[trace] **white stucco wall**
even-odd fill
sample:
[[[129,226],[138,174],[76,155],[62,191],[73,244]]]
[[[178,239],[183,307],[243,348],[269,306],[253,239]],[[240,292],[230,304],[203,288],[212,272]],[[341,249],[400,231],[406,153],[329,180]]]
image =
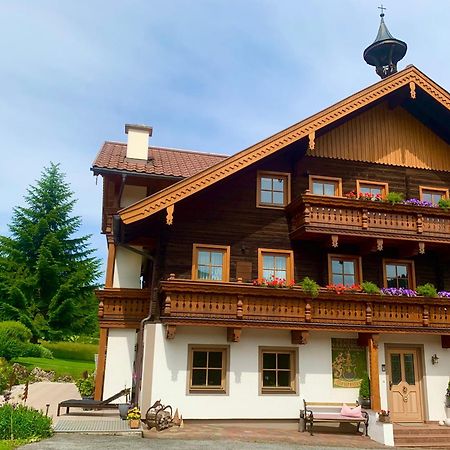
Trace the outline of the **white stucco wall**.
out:
[[[146,130],[142,130],[134,128],[128,130],[127,154],[127,158],[132,158],[146,160],[148,159],[148,148],[149,132]]]
[[[126,248],[118,246],[116,250],[115,267],[113,281],[113,287],[118,288],[141,288],[141,280],[140,280],[142,260],[142,256]],[[142,247],[134,247],[140,250],[142,250]]]
[[[143,385],[143,391],[151,383],[151,393],[143,396],[142,409],[146,408],[153,402],[158,399],[179,409],[186,419],[268,418],[275,419],[297,418],[302,399],[313,401],[354,402],[358,396],[358,389],[333,388],[331,372],[331,337],[357,338],[356,333],[333,333],[311,332],[308,345],[296,346],[291,345],[290,331],[280,330],[263,330],[243,329],[240,342],[236,343],[226,342],[226,329],[211,327],[177,327],[175,338],[169,341],[165,337],[165,328],[157,323],[150,335],[154,351],[147,354],[152,360],[145,363]],[[414,344],[424,349],[424,376],[425,420],[437,421],[445,417],[444,396],[450,373],[450,352],[441,348],[440,336],[408,335],[393,334],[381,336],[379,350],[380,385],[382,408],[388,410],[386,374],[380,369],[385,362],[385,344]],[[188,344],[207,344],[228,345],[230,349],[229,356],[228,395],[197,394],[187,394]],[[259,395],[258,346],[298,347],[298,375],[299,390],[297,395]],[[374,432],[390,446],[391,431],[381,425]],[[440,357],[438,365],[431,365],[431,357],[435,353]],[[149,380],[150,371],[154,381]]]
[[[135,356],[136,330],[132,329],[110,329],[108,334],[106,360],[104,382],[103,399],[110,397],[123,389],[132,387],[133,365]],[[116,403],[121,403],[125,402],[125,396],[113,402]]]
[[[332,387],[331,364],[331,333],[312,333],[310,341],[307,345],[299,346],[292,345],[290,332],[286,330],[258,330],[246,329],[242,330],[241,339],[237,344],[227,342],[225,329],[212,327],[177,327],[176,335],[173,340],[166,340],[164,327],[156,325],[151,403],[158,399],[179,409],[185,419],[267,418],[275,419],[298,418],[303,397],[311,401],[343,401],[352,402],[357,399],[359,389],[337,389]],[[227,395],[195,394],[187,394],[188,344],[212,344],[229,345],[229,387]],[[282,395],[259,395],[258,346],[299,347],[298,370],[299,393]],[[143,390],[147,384],[148,377],[144,372]],[[338,337],[356,337],[355,334],[342,335]],[[142,409],[146,409],[150,404],[143,404]]]

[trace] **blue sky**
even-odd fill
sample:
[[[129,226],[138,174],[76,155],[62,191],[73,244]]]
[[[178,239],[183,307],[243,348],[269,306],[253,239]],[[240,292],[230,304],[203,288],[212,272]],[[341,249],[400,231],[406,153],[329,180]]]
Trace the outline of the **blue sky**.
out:
[[[368,0],[315,1],[311,0],[152,0],[106,1],[94,0],[60,1],[32,0],[0,0],[0,16],[2,69],[0,73],[0,125],[2,133],[2,175],[0,179],[0,234],[6,234],[13,207],[22,204],[26,188],[38,178],[43,167],[51,161],[60,163],[78,200],[76,211],[83,219],[82,234],[93,234],[92,243],[101,258],[105,257],[105,239],[100,234],[101,179],[97,185],[89,169],[103,140],[125,141],[124,123],[145,123],[153,126],[152,144],[156,145],[232,154],[304,118],[377,81],[376,72],[362,61],[362,52],[375,38],[379,23],[378,1]],[[399,68],[414,64],[446,89],[450,89],[450,3],[445,0],[391,0],[385,2],[387,26],[394,36],[407,42],[408,51]]]

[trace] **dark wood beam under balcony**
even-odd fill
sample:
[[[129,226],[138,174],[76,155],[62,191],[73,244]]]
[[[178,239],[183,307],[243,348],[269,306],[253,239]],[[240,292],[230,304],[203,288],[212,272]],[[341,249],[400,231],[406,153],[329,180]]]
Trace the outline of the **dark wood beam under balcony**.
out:
[[[432,245],[437,244],[450,244],[450,212],[438,207],[421,207],[409,205],[397,204],[393,205],[387,202],[380,202],[350,199],[339,197],[330,197],[304,194],[292,202],[285,208],[289,219],[290,233],[291,239],[314,238],[321,237],[330,239],[335,236],[334,240],[344,238],[354,241],[366,238],[383,239],[383,245],[390,241],[414,241],[421,244],[420,249],[425,248],[425,243]]]

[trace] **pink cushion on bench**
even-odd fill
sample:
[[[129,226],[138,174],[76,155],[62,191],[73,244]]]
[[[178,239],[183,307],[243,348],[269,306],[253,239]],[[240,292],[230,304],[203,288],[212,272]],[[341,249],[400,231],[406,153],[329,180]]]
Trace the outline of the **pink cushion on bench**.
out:
[[[344,403],[340,413],[343,416],[357,418],[361,417],[361,405],[358,406],[354,408],[350,408],[349,406]]]

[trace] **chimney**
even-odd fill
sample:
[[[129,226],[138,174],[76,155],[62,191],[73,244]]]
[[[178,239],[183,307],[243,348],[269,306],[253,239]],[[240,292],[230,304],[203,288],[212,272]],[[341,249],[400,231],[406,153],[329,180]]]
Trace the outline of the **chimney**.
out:
[[[142,160],[148,160],[148,154],[149,136],[152,136],[152,127],[144,125],[125,124],[125,132],[128,136],[126,155],[127,158],[130,158]]]

